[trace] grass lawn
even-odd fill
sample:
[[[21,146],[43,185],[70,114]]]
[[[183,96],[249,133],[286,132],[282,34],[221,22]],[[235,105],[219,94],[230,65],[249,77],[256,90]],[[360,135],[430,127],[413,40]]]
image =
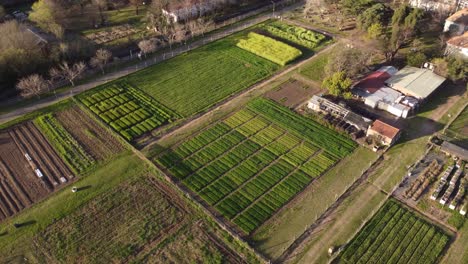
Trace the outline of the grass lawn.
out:
[[[146,92],[158,101],[183,116],[189,116],[202,111],[231,95],[246,88],[270,75],[281,67],[280,66],[235,46],[237,42],[246,32],[241,33],[219,40],[164,62],[130,75],[126,78],[130,83]]]
[[[445,132],[447,136],[451,137],[462,146],[468,146],[468,106],[464,108],[464,109],[457,118],[453,121]]]
[[[371,184],[367,183],[359,187],[337,208],[336,212],[325,226],[325,227],[316,233],[305,246],[301,252],[293,257],[294,263],[327,263],[329,260],[328,249],[333,246],[336,247],[344,244],[350,240],[361,226],[382,204],[386,200],[387,196]]]
[[[274,259],[280,256],[289,245],[300,235],[304,232],[305,228],[309,227],[335,200],[339,196],[363,173],[377,157],[375,153],[363,147],[359,147],[350,155],[345,158],[317,181],[306,189],[294,202],[269,221],[264,224],[254,233],[252,238],[253,242],[258,249],[267,256]]]
[[[459,263],[468,263],[468,251],[466,247],[467,247],[468,243],[468,225],[465,220],[465,223],[463,227],[458,231],[459,235],[452,245],[450,247],[446,254],[446,256],[442,259],[442,263],[446,264]]]
[[[325,68],[332,53],[335,48],[330,50],[329,50],[316,56],[316,58],[311,61],[303,66],[299,69],[299,73],[305,77],[306,77],[314,81],[321,83],[325,77]]]
[[[89,186],[88,189],[75,193],[70,192],[71,186],[66,187],[47,199],[24,211],[17,216],[9,219],[0,224],[0,233],[4,233],[1,238],[0,243],[0,256],[13,256],[17,254],[26,254],[30,249],[30,243],[33,236],[44,229],[56,219],[60,219],[66,216],[95,197],[111,189],[122,181],[148,174],[150,169],[142,163],[140,159],[130,153],[130,151],[126,151],[112,160],[72,184],[73,186],[82,187]],[[17,229],[13,228],[13,223],[24,223],[34,221],[34,223]]]

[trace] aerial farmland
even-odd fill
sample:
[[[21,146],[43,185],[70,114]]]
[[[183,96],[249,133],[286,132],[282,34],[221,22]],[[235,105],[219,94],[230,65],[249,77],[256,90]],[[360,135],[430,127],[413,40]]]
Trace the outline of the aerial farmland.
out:
[[[0,16],[0,24],[25,19],[43,52],[57,52],[56,63],[43,72],[17,80],[18,95],[0,107],[0,263],[346,263],[456,263],[467,263],[468,228],[466,222],[467,190],[466,120],[467,112],[466,78],[461,77],[459,58],[430,58],[430,51],[440,49],[434,42],[440,26],[420,9],[405,5],[341,0],[332,7],[327,3],[319,6],[313,1],[276,0],[215,1],[123,1],[70,4],[70,24],[56,22],[53,30],[40,20],[43,8],[52,8],[46,0],[19,8],[15,5],[6,9],[12,18]],[[379,94],[380,90],[398,95],[398,106],[410,116],[395,116],[391,107],[383,107],[385,100],[370,106],[369,100]],[[440,83],[425,99],[406,94],[426,88],[414,87],[420,77],[417,73],[428,74]],[[380,77],[364,93],[357,92],[367,75]],[[426,29],[412,25],[423,18],[431,25]],[[446,73],[434,66],[443,60]],[[76,48],[82,52],[74,57],[70,55]]]

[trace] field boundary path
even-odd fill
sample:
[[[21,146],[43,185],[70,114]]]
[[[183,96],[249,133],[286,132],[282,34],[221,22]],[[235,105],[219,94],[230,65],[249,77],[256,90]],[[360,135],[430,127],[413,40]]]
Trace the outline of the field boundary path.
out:
[[[191,43],[171,49],[173,51],[167,51],[154,57],[147,59],[143,59],[142,61],[135,65],[128,66],[108,74],[99,77],[87,83],[75,86],[69,90],[61,92],[47,98],[41,99],[30,105],[20,107],[10,112],[0,115],[0,124],[2,124],[34,111],[51,105],[55,103],[69,98],[73,96],[119,78],[172,58],[188,51],[198,48],[207,44],[243,30],[272,18],[275,16],[291,10],[302,4],[302,0],[298,2],[287,6],[280,10],[276,10],[275,14],[267,12],[255,18],[245,21],[220,29],[215,33],[209,34]]]
[[[313,223],[284,251],[282,255],[275,260],[274,263],[285,263],[299,248],[312,238],[310,236],[324,224],[326,224],[327,220],[336,210],[339,206],[346,198],[350,196],[353,191],[363,183],[366,182],[370,174],[378,167],[380,163],[384,160],[382,154],[368,167],[354,183],[352,183],[350,187],[346,189],[344,193],[340,195],[332,205]]]

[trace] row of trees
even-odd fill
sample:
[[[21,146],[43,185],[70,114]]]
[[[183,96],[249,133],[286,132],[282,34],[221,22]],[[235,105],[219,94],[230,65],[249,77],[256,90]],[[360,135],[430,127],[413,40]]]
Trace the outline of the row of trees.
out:
[[[40,96],[43,92],[48,91],[55,85],[63,81],[68,81],[74,87],[76,79],[80,77],[86,69],[86,64],[82,61],[71,64],[65,61],[64,61],[56,67],[51,68],[48,73],[49,79],[47,80],[42,76],[38,74],[34,74],[21,78],[16,85],[16,87],[19,92],[21,97],[28,98],[35,96]],[[103,49],[99,49],[89,62],[90,67],[99,68],[104,75],[104,69],[113,56],[110,51]]]

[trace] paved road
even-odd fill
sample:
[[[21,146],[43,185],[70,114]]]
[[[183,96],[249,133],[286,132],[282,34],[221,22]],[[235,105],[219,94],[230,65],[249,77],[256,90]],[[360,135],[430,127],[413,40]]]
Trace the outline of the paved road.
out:
[[[169,59],[180,54],[199,47],[211,42],[225,37],[272,18],[273,14],[268,12],[256,18],[230,26],[218,32],[208,35],[186,45],[177,47],[172,50],[142,61],[138,64],[126,67],[92,80],[91,82],[79,85],[69,90],[58,93],[56,95],[41,99],[29,105],[24,106],[7,113],[0,115],[0,124],[7,122],[34,111],[53,104],[57,102],[71,97],[75,95],[100,85],[153,65]],[[285,7],[279,12],[277,11],[275,15],[286,12],[295,8],[303,3],[299,2],[298,3]]]

